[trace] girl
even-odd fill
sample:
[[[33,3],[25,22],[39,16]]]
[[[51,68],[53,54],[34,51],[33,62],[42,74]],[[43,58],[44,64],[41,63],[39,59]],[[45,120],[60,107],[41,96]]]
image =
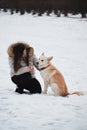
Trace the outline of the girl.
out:
[[[11,70],[11,79],[13,82],[14,83],[18,86],[17,87],[15,91],[21,94],[25,91],[23,91],[24,89],[29,90],[29,91],[31,94],[36,93],[41,93],[42,89],[41,91],[41,86],[39,82],[35,77],[34,65],[38,70],[37,63],[37,59],[35,55],[34,54],[34,49],[27,44],[26,43],[18,42],[19,43],[14,43],[9,46],[7,52],[9,56],[9,63]]]

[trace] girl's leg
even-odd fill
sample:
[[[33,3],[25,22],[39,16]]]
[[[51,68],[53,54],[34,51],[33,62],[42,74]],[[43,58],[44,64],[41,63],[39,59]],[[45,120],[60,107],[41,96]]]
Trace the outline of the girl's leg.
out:
[[[29,83],[31,79],[31,74],[28,72],[17,76],[13,76],[11,79],[17,86],[16,90],[15,91],[21,94],[26,92],[23,92],[23,89],[29,88],[27,90],[31,91],[29,89],[30,84]]]
[[[17,87],[15,91],[16,92],[20,93],[21,95],[23,92],[24,87],[23,89],[23,83],[20,78],[19,76],[15,76],[10,79],[14,82],[12,83],[14,83],[18,86]]]
[[[39,82],[36,78],[34,78],[30,80],[29,83],[29,90],[31,94],[36,93],[41,93],[42,91],[41,86]]]
[[[25,89],[29,91],[31,93],[41,93],[42,91],[41,86],[39,82],[36,78],[31,78],[31,77],[30,73],[25,73],[18,76],[15,76],[11,78],[12,80],[17,86],[16,92],[23,93],[23,89]]]

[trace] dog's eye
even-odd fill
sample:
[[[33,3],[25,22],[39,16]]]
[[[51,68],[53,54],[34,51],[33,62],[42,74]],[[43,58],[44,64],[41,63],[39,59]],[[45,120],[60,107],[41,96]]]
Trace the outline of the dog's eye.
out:
[[[42,63],[44,60],[41,60]]]

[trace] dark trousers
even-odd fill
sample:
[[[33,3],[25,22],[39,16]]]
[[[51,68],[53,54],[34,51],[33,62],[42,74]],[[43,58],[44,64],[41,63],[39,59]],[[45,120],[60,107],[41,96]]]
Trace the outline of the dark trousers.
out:
[[[18,92],[22,94],[23,93],[23,89],[24,89],[28,90],[31,94],[36,93],[41,93],[42,89],[41,91],[41,86],[39,82],[36,78],[31,78],[31,74],[28,72],[20,75],[14,76],[10,79],[17,85],[16,93],[17,92]]]

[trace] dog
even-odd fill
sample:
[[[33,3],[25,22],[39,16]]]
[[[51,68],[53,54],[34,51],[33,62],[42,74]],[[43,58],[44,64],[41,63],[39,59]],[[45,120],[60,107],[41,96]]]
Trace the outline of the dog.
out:
[[[44,81],[44,93],[47,94],[48,87],[50,86],[52,90],[53,91],[55,96],[66,96],[74,94],[81,95],[83,95],[83,93],[79,91],[71,93],[68,92],[68,89],[65,81],[63,76],[59,70],[53,65],[52,65],[50,61],[54,58],[52,56],[50,57],[46,57],[43,52],[38,60],[37,64],[41,75]]]

